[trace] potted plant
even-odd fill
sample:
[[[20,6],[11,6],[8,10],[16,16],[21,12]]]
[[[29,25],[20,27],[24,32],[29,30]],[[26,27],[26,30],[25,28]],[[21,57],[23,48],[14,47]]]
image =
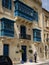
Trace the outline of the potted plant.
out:
[[[32,53],[34,52],[30,49],[29,52]]]
[[[24,53],[24,50],[20,49],[19,51],[20,53]],[[25,62],[21,60],[21,64],[23,64]]]
[[[21,49],[20,52],[23,53],[24,53],[24,50]]]
[[[32,62],[34,61],[31,59],[33,59],[32,56],[31,56],[29,61]],[[29,52],[31,54],[33,53],[32,49],[30,49]]]
[[[33,62],[32,58],[33,60],[32,56],[29,61],[32,62]]]

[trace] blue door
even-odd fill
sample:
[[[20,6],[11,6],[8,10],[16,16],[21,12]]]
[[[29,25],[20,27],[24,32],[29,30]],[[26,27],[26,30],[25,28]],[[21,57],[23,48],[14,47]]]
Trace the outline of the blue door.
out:
[[[3,55],[5,56],[9,56],[9,45],[8,44],[4,44],[3,47]]]
[[[27,47],[26,46],[22,46],[22,50],[24,51],[22,54],[22,61],[26,62],[27,60],[26,49]]]

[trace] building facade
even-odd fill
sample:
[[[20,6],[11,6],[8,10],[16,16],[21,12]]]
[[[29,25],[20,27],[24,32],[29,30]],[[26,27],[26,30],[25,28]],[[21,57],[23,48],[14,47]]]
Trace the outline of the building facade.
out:
[[[13,63],[17,63],[26,62],[30,61],[29,62],[33,61],[34,63],[34,55],[36,51],[37,55],[37,61],[41,61],[45,59],[45,55],[47,59],[48,57],[47,58],[46,54],[44,50],[46,50],[47,52],[47,49],[44,49],[48,47],[45,45],[49,45],[44,42],[45,36],[44,38],[46,31],[45,33],[45,29],[44,24],[45,26],[44,22],[45,22],[43,18],[43,16],[44,18],[43,13],[47,16],[49,14],[45,14],[45,10],[42,10],[42,5],[41,0],[36,1],[38,0],[6,0],[8,1],[4,0],[0,0],[0,9],[1,7],[0,12],[0,55],[2,55],[9,56],[12,60]],[[48,33],[47,36],[48,38]],[[46,30],[48,30],[47,28]]]
[[[44,53],[45,59],[49,59],[49,12],[44,9],[42,10],[43,16],[43,38],[44,36],[43,40],[45,41],[43,41],[44,45]]]

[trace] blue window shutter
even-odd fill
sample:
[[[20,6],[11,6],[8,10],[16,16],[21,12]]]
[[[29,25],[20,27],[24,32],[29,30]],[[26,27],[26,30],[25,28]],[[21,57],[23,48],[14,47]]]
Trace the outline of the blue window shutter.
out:
[[[1,21],[0,23],[0,37],[1,35]]]
[[[4,44],[3,47],[3,55],[5,56],[9,56],[9,45],[8,44]]]
[[[12,7],[12,0],[9,0],[9,9],[13,8]]]
[[[4,21],[2,21],[1,24],[1,29],[4,29]]]
[[[5,6],[5,0],[2,0],[2,6]]]
[[[12,6],[12,0],[2,0],[2,6],[10,10],[11,10]]]

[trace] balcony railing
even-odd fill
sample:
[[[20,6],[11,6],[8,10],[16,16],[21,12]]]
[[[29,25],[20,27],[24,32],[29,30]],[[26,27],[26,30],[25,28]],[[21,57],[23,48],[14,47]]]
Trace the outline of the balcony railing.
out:
[[[31,40],[31,35],[25,34],[20,33],[19,36],[20,39],[24,39]]]

